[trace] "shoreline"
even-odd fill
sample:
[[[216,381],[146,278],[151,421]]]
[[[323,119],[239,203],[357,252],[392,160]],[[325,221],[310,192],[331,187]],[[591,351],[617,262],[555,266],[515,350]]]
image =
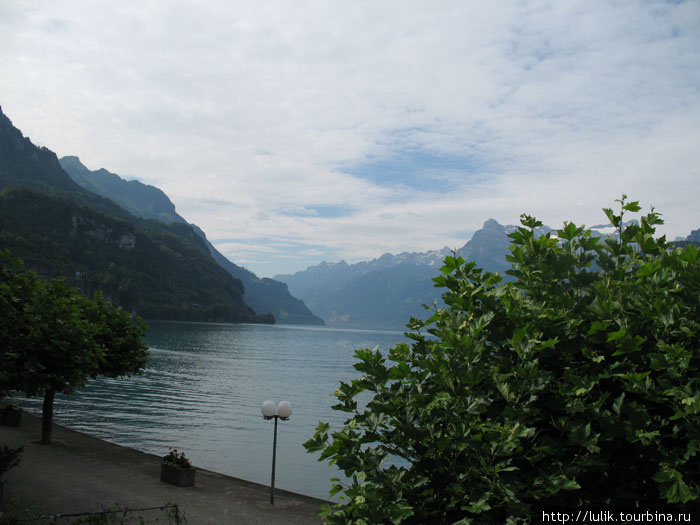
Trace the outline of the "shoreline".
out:
[[[0,512],[20,518],[101,510],[116,504],[133,508],[161,506],[168,502],[175,503],[185,512],[189,524],[251,523],[292,524],[322,523],[317,511],[328,501],[275,488],[275,506],[270,505],[270,490],[268,486],[222,474],[211,470],[197,468],[197,479],[194,487],[178,488],[159,481],[161,457],[95,437],[54,423],[54,444],[49,446],[36,443],[41,433],[40,418],[23,410],[21,427],[0,426],[0,444],[14,448],[24,446],[21,463],[6,474],[4,496],[0,503]]]
[[[61,410],[56,410],[56,403],[54,406],[54,420],[53,425],[54,429],[59,428],[101,441],[108,444],[118,446],[158,458],[163,457],[155,452],[139,447],[140,443],[120,443],[109,438],[109,436],[100,436],[98,432],[84,428],[76,428],[71,426],[66,422],[62,420],[62,414]],[[37,419],[40,425],[41,417],[41,399],[37,397],[20,399],[9,397],[5,397],[4,402],[10,401],[20,406],[24,418],[26,416]],[[229,472],[213,470],[211,466],[206,467],[195,465],[198,470],[208,471],[255,485],[269,488],[269,484],[242,477],[238,477]],[[307,497],[321,501],[325,503],[338,503],[328,499],[311,494],[306,494],[292,490],[278,487],[276,483],[275,493],[280,492],[284,492],[302,497]],[[40,438],[40,430],[36,438],[37,442]],[[30,406],[27,402],[29,401],[37,406]],[[0,411],[4,405],[0,400]],[[70,398],[70,396],[65,396],[64,401]],[[275,482],[279,483],[279,479]],[[0,446],[2,442],[0,439]]]

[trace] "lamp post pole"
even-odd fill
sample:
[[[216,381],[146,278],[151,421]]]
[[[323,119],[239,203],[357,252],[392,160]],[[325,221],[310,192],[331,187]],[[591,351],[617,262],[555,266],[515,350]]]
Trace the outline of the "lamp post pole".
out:
[[[274,506],[274,494],[275,478],[276,456],[277,432],[278,417],[276,414],[274,417],[274,434],[273,445],[272,468],[271,478],[270,495],[270,504]]]
[[[274,491],[275,479],[276,459],[277,429],[278,419],[287,420],[291,416],[292,410],[291,404],[286,401],[282,401],[275,407],[274,401],[266,400],[261,407],[261,411],[265,420],[274,419],[274,433],[273,446],[272,467],[270,491],[270,504],[274,506]]]

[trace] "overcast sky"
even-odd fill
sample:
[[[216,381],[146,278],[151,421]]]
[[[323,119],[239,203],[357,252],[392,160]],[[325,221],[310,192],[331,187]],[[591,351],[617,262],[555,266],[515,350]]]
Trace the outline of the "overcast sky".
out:
[[[605,222],[601,210],[624,192],[663,213],[668,237],[685,236],[700,223],[700,1],[666,1],[355,1],[126,1],[0,0],[0,104],[13,123],[36,143],[63,155],[77,155],[89,169],[104,169],[162,188],[187,220],[201,226],[222,254],[262,276],[292,273],[324,260],[353,262],[395,252],[461,247],[488,217],[512,225],[524,211],[557,228],[566,220],[592,225]]]

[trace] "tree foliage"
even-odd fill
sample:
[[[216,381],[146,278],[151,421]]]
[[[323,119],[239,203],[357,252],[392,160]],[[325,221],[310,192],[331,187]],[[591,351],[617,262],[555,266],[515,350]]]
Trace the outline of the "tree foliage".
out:
[[[141,373],[146,364],[148,353],[147,345],[143,339],[146,327],[144,322],[107,302],[99,292],[91,299],[79,294],[76,289],[66,287],[60,278],[46,282],[39,280],[33,272],[25,271],[20,261],[14,261],[6,251],[0,253],[0,329],[3,345],[0,349],[0,358],[3,364],[0,374],[0,395],[16,389],[30,396],[44,395],[42,441],[51,443],[51,426],[53,414],[53,401],[55,393],[69,394],[86,384],[89,379],[102,375],[113,377]]]
[[[320,423],[305,447],[344,471],[350,482],[333,479],[331,494],[342,492],[341,504],[324,509],[329,523],[526,523],[536,508],[580,508],[587,505],[648,506],[696,501],[700,492],[700,469],[697,455],[700,448],[700,256],[696,247],[672,248],[654,233],[662,218],[653,209],[638,222],[625,226],[624,216],[642,209],[622,196],[619,212],[604,210],[618,234],[602,238],[569,222],[554,235],[534,235],[541,222],[525,214],[510,239],[511,283],[457,257],[447,257],[435,285],[444,287],[445,308],[437,308],[425,323],[411,319],[411,345],[400,344],[390,350],[386,359],[378,350],[357,350],[355,367],[363,376],[340,385],[333,408],[349,415],[341,429],[331,430],[329,423]]]

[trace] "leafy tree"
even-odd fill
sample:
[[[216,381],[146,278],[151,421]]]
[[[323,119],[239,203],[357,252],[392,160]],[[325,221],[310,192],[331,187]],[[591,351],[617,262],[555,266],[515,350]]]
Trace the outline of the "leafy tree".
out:
[[[653,209],[636,224],[624,226],[623,215],[642,209],[622,196],[619,213],[604,209],[618,234],[601,239],[569,222],[553,235],[535,236],[535,229],[543,224],[524,214],[519,229],[510,235],[513,282],[503,283],[500,276],[485,272],[458,257],[447,257],[435,285],[445,287],[445,308],[437,308],[426,322],[410,319],[412,345],[398,344],[384,357],[378,350],[357,350],[355,367],[363,376],[339,385],[335,409],[349,414],[341,430],[321,422],[305,447],[344,471],[350,482],[333,479],[331,494],[341,492],[341,504],[323,509],[329,523],[527,523],[537,508],[634,507],[637,503],[650,507],[699,499],[700,473],[697,454],[700,447],[700,256],[696,247],[672,248],[654,234],[662,219]]]
[[[24,346],[29,329],[27,319],[24,313],[24,305],[32,301],[36,290],[36,279],[24,272],[20,261],[9,258],[9,253],[5,251],[0,251],[0,343],[0,356],[2,356],[2,366],[0,366],[0,397],[5,396],[12,387],[12,383],[21,371],[17,366],[16,351]]]
[[[146,326],[143,322],[105,301],[99,292],[93,300],[79,294],[76,289],[66,287],[59,278],[43,283],[34,273],[24,271],[20,262],[11,259],[8,252],[0,252],[0,307],[3,313],[0,329],[5,344],[0,350],[4,370],[0,378],[0,394],[12,390],[21,390],[30,396],[43,395],[42,424],[42,443],[51,443],[54,398],[56,393],[70,394],[77,388],[83,387],[89,379],[101,375],[112,377],[141,373],[147,361],[148,351],[143,338]]]

